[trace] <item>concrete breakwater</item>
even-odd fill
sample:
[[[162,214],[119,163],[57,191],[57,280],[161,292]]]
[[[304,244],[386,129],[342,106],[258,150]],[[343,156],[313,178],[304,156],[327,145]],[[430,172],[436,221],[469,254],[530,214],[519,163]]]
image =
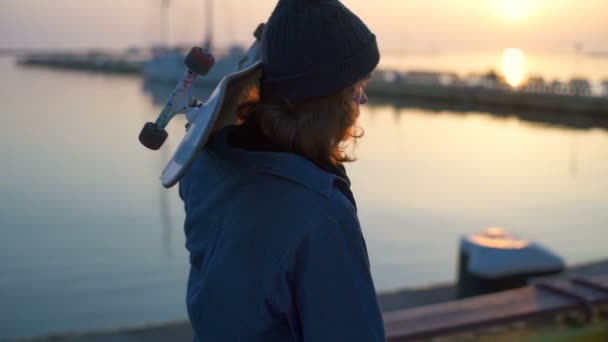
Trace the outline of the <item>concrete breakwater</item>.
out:
[[[472,108],[485,107],[501,109],[527,110],[544,112],[561,113],[591,114],[608,117],[608,80],[603,85],[604,89],[594,92],[594,87],[587,81],[583,79],[574,79],[567,83],[553,83],[547,84],[541,79],[533,79],[521,87],[514,88],[506,84],[496,75],[487,75],[474,79],[461,79],[457,75],[451,74],[428,72],[411,72],[403,74],[392,71],[380,71],[369,83],[367,90],[368,95],[376,97],[395,98],[406,100],[423,101],[452,106],[463,106]]]
[[[19,340],[3,341],[4,342],[122,342],[133,342],[190,341],[192,337],[191,327],[187,321],[178,321],[159,325],[120,329],[114,331],[66,334]],[[447,302],[457,299],[457,290],[455,284],[440,284],[427,287],[417,288],[406,288],[378,294],[378,301],[383,313],[429,305]],[[597,262],[572,266],[557,277],[590,277],[608,274],[608,259]]]
[[[44,53],[26,55],[18,59],[18,64],[26,66],[35,66],[59,69],[91,71],[105,73],[128,74],[140,74],[145,60],[144,58],[138,55],[127,54],[114,54],[98,52],[91,52],[86,54],[68,53],[62,53],[42,54]]]

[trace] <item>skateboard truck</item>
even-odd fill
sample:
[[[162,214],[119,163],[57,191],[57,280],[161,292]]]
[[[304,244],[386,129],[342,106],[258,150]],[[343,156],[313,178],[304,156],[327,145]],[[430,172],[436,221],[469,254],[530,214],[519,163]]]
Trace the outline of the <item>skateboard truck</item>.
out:
[[[195,80],[198,75],[206,75],[212,67],[215,61],[214,57],[211,53],[198,47],[193,47],[185,59],[184,63],[187,68],[182,79],[177,85],[159,116],[155,122],[149,122],[145,124],[139,136],[139,141],[148,148],[154,150],[158,150],[163,144],[167,138],[168,134],[165,129],[171,119],[176,115],[185,112],[192,104],[192,86]]]
[[[170,120],[177,114],[185,114],[188,122],[185,135],[171,158],[162,171],[160,179],[163,186],[168,188],[176,184],[182,177],[195,159],[198,153],[205,145],[212,132],[216,131],[226,126],[237,122],[236,107],[247,95],[252,88],[258,86],[262,71],[261,52],[261,42],[265,24],[260,24],[256,30],[254,35],[256,39],[242,59],[238,62],[238,69],[224,76],[204,103],[192,98],[192,85],[197,75],[206,75],[214,63],[214,57],[208,52],[199,48],[193,48],[185,61],[187,69],[183,78],[176,87],[155,123],[150,122],[145,125],[140,134],[139,139],[142,144],[150,149],[157,150],[162,146],[168,135],[165,128]]]

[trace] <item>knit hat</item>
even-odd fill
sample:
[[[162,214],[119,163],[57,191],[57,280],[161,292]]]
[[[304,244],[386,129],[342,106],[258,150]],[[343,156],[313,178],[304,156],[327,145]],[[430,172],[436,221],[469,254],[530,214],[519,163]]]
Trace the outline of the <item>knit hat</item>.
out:
[[[280,0],[265,26],[262,42],[262,56],[263,68],[260,86],[261,101],[265,103],[280,103],[286,100],[296,103],[328,95],[353,85],[366,76],[377,66],[380,56],[375,36],[361,20],[338,0]]]

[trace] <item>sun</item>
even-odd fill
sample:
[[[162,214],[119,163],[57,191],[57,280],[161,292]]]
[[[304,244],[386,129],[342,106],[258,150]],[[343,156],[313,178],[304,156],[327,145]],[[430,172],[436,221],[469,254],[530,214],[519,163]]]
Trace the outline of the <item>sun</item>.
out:
[[[514,48],[508,48],[503,51],[502,64],[501,68],[504,76],[507,83],[514,88],[516,88],[521,85],[524,80],[526,72],[525,69],[525,56],[522,50]]]
[[[498,10],[502,16],[510,20],[519,20],[524,18],[529,15],[531,5],[533,0],[494,0]]]

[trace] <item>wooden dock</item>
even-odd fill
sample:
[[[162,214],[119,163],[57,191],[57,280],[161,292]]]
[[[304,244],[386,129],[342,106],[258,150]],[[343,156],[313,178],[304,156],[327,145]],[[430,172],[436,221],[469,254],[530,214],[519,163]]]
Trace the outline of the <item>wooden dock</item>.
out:
[[[436,338],[471,332],[477,330],[510,325],[520,322],[544,322],[549,325],[557,316],[571,317],[572,321],[579,325],[598,323],[604,319],[608,327],[608,275],[589,278],[562,279],[538,282],[534,285],[519,289],[411,309],[384,314],[385,327],[389,341],[396,342]],[[607,328],[604,335],[608,338]]]

